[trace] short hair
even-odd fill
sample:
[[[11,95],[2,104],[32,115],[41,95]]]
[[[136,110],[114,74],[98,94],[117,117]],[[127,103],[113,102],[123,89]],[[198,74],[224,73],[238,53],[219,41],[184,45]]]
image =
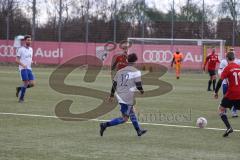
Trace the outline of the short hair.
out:
[[[234,52],[230,51],[231,52],[228,52],[226,56],[227,60],[232,61],[236,58],[235,57]]]
[[[25,35],[24,38],[24,40],[28,40],[26,39],[31,38],[31,35]]]
[[[138,59],[136,54],[134,53],[132,53],[128,55],[128,62],[133,63],[137,61]]]

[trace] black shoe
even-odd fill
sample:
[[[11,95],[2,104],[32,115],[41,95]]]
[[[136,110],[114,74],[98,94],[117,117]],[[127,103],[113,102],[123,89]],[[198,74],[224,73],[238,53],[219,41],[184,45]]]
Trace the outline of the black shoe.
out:
[[[233,131],[232,127],[231,127],[227,129],[223,135],[223,137],[227,137],[229,134],[233,132]]]
[[[147,130],[139,130],[138,132],[137,130],[137,135],[140,136],[141,136],[147,132]]]
[[[19,95],[19,93],[21,89],[20,87],[16,87],[16,97],[20,96]]]
[[[232,115],[232,118],[237,118],[238,117],[237,113],[236,115]]]
[[[176,79],[180,79],[180,77],[176,77]]]
[[[213,91],[211,89],[207,89],[207,91]]]
[[[107,128],[105,123],[100,123],[100,136],[103,136],[103,134],[106,129]]]

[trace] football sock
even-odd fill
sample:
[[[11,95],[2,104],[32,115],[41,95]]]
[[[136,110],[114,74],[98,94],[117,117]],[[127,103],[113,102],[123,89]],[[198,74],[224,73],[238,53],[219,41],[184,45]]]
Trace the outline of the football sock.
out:
[[[222,113],[221,118],[227,128],[229,129],[231,126],[226,115],[224,113],[223,115]]]
[[[233,114],[234,113],[237,113],[237,111],[236,107],[233,106],[231,110]]]
[[[24,97],[26,90],[26,86],[23,85],[21,88],[21,91],[20,98],[18,99],[23,100],[24,98]]]
[[[212,83],[212,80],[209,80],[208,83],[208,89],[209,91]]]
[[[110,120],[112,121],[106,122],[106,127],[109,127],[121,124],[125,122],[123,118],[121,117],[117,118]]]
[[[213,90],[215,90],[216,79],[214,79],[213,82]]]
[[[136,116],[134,112],[133,114],[130,114],[130,120],[131,120],[134,127],[136,131],[140,130],[139,124]]]

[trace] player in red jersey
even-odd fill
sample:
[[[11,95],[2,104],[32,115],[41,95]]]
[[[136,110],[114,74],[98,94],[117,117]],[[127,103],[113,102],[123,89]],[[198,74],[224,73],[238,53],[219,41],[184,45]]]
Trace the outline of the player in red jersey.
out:
[[[216,88],[215,93],[215,97],[217,100],[218,96],[218,92],[224,79],[228,79],[228,88],[227,92],[224,96],[219,107],[218,111],[221,118],[225,125],[226,125],[227,129],[223,135],[223,137],[227,137],[229,134],[233,132],[233,130],[228,120],[226,113],[226,108],[231,108],[232,106],[236,106],[234,107],[239,110],[240,108],[240,65],[239,65],[234,62],[235,58],[234,52],[228,52],[226,57],[228,62],[228,66],[226,67],[225,68],[221,75],[221,77],[218,82]]]
[[[113,58],[111,68],[112,71],[115,70],[117,71],[127,66],[128,65],[127,56],[128,58],[127,51],[128,50],[123,50],[125,51],[121,54],[120,54],[113,56]]]
[[[218,56],[219,55],[215,54],[215,50],[213,47],[212,53],[206,57],[206,58],[203,69],[205,71],[206,66],[208,63],[208,71],[210,78],[208,82],[208,89],[206,90],[211,91],[211,85],[213,82],[213,90],[215,90],[216,78],[216,64],[221,62],[219,61],[218,57]]]

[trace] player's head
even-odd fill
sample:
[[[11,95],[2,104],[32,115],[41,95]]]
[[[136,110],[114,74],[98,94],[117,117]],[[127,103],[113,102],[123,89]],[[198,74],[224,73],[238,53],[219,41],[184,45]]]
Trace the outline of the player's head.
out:
[[[24,39],[26,46],[30,46],[31,44],[31,36],[30,35],[26,35],[25,34]]]
[[[235,57],[234,52],[228,52],[226,56],[228,62],[234,61],[235,59]]]
[[[180,53],[179,49],[176,49],[176,53],[179,54]]]
[[[128,54],[128,49],[124,50],[123,49],[123,54],[127,56]]]
[[[212,48],[212,53],[214,54],[216,50],[215,48]]]
[[[234,52],[234,48],[230,48],[229,51],[230,52]]]
[[[135,63],[138,59],[136,54],[134,53],[132,53],[128,55],[128,63]]]

